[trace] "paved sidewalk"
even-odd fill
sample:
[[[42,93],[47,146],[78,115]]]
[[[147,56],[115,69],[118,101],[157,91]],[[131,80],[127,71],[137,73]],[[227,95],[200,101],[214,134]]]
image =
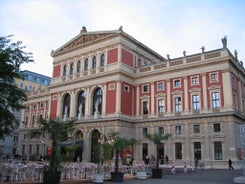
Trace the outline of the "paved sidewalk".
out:
[[[242,171],[241,169],[237,170],[211,169],[203,169],[199,170],[195,170],[194,172],[185,173],[187,174],[181,173],[177,173],[173,175],[171,174],[163,174],[163,177],[160,179],[154,179],[149,177],[148,179],[144,180],[140,180],[135,177],[135,176],[128,175],[124,175],[124,179],[123,184],[143,184],[141,183],[148,184],[233,184],[233,180],[234,178],[242,175]],[[92,183],[90,179],[86,180],[85,179],[81,180],[75,180],[61,181],[61,184],[90,184]],[[43,182],[14,182],[14,184],[40,184]],[[112,184],[121,183],[119,182],[111,182],[108,178],[104,180],[104,184]],[[5,183],[9,184],[10,182]]]
[[[149,178],[146,180],[131,179],[127,179],[122,183],[129,184],[142,184],[140,183],[149,184],[232,184],[233,182],[233,178],[236,177],[243,175],[241,170],[237,170],[211,169],[207,169],[205,170],[197,170],[193,172],[185,174],[183,173],[177,173],[173,175],[171,174],[164,174],[162,179],[157,179]],[[115,184],[115,182],[106,181],[103,183],[108,184]]]

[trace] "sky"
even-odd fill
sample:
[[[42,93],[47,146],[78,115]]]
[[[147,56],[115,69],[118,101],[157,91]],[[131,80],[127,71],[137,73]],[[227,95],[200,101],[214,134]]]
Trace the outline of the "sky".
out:
[[[0,0],[0,37],[13,34],[12,41],[21,41],[26,47],[25,51],[32,52],[33,56],[35,62],[22,65],[21,70],[28,70],[52,77],[52,65],[53,59],[50,55],[51,51],[57,49],[79,34],[83,26],[87,27],[87,31],[97,31],[116,30],[122,25],[125,32],[144,44],[164,57],[169,54],[171,59],[183,56],[184,49],[187,56],[201,52],[201,47],[204,46],[206,51],[222,48],[222,44],[221,39],[227,35],[227,46],[232,54],[237,49],[239,61],[245,61],[245,0],[7,0]]]

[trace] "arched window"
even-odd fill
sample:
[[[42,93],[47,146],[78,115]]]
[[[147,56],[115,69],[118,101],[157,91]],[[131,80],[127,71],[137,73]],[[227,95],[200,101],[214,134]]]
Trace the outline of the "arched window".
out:
[[[63,76],[66,76],[67,69],[67,65],[64,65],[63,68]]]
[[[102,110],[102,92],[101,88],[97,88],[94,93],[93,98],[93,110],[92,114],[94,115],[96,111],[98,114],[101,114]]]
[[[77,116],[81,117],[84,116],[85,112],[85,105],[86,95],[85,91],[81,91],[78,95],[77,102]]]
[[[79,130],[76,134],[75,137],[77,139],[83,139],[83,135],[82,131]]]
[[[94,56],[92,60],[92,69],[95,69],[96,67],[96,56]]]
[[[74,70],[74,64],[72,62],[70,65],[70,75],[72,75]]]
[[[88,71],[88,59],[86,57],[84,64],[84,71]]]
[[[105,57],[105,55],[103,53],[100,58],[100,67],[104,67]]]
[[[70,95],[68,94],[66,94],[64,98],[63,105],[63,114],[62,112],[64,118],[64,116],[69,117],[70,115]]]
[[[99,145],[100,144],[99,141],[101,134],[98,130],[94,130],[92,134],[91,147],[91,162],[94,163],[98,163],[100,154]]]
[[[80,73],[81,69],[81,61],[78,61],[77,64],[77,73]]]

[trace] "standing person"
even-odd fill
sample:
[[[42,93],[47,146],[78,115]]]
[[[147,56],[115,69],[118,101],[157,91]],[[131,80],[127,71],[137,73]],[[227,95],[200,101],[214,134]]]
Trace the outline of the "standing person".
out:
[[[233,168],[231,159],[230,158],[228,162],[229,164],[229,170],[232,169],[233,170],[235,168]]]
[[[197,169],[198,165],[198,157],[196,157],[195,160],[195,166]]]
[[[166,165],[168,165],[168,163],[169,159],[167,155],[166,154],[165,159]]]

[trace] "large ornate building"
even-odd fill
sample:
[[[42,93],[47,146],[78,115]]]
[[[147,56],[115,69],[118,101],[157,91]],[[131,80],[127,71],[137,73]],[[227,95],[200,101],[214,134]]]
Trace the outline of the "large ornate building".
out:
[[[21,119],[27,123],[21,127],[19,143],[20,153],[29,155],[36,152],[35,148],[43,146],[43,154],[49,145],[48,140],[42,141],[35,139],[30,139],[27,135],[28,130],[37,127],[37,117],[54,118],[59,117],[65,119],[77,116],[76,129],[71,137],[84,140],[82,160],[87,161],[93,161],[93,144],[98,133],[106,134],[113,130],[121,132],[122,136],[135,138],[141,140],[141,144],[134,147],[133,153],[136,161],[140,161],[147,155],[156,155],[156,147],[143,137],[145,133],[157,133],[161,134],[168,133],[172,134],[171,138],[163,142],[159,151],[162,156],[168,155],[169,160],[173,160],[177,163],[192,162],[198,157],[200,163],[207,168],[227,168],[228,159],[230,158],[234,161],[238,160],[237,155],[244,145],[239,131],[244,126],[245,98],[245,71],[242,63],[238,60],[237,55],[233,56],[227,48],[227,41],[226,37],[222,39],[222,48],[206,52],[204,46],[199,54],[188,55],[184,52],[182,57],[172,59],[163,57],[126,33],[122,30],[87,32],[85,26],[78,35],[56,50],[51,53],[53,60],[53,73],[51,85],[47,89],[31,93]]]

